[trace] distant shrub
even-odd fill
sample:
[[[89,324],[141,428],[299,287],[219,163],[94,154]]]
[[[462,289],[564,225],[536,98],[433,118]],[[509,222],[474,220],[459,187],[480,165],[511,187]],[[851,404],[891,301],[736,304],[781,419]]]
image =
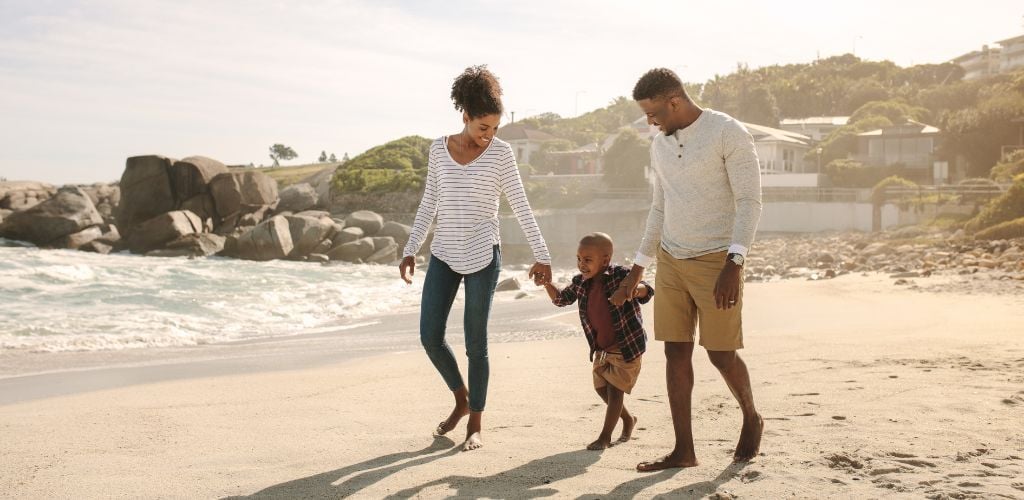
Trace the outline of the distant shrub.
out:
[[[991,179],[997,182],[1002,183],[1010,182],[1017,176],[1024,173],[1024,150],[1018,150],[1008,155],[1000,162],[993,167],[990,174]]]
[[[884,203],[886,200],[886,192],[887,188],[892,187],[917,188],[917,184],[911,181],[896,175],[892,175],[883,179],[876,184],[872,191],[872,201],[877,205]]]
[[[1024,216],[1013,220],[1004,222],[979,231],[975,234],[975,238],[985,240],[995,240],[1019,238],[1024,238]]]
[[[976,232],[1009,221],[1024,217],[1024,173],[1014,178],[1013,183],[1007,191],[993,200],[974,218],[966,224],[965,229],[971,232]]]

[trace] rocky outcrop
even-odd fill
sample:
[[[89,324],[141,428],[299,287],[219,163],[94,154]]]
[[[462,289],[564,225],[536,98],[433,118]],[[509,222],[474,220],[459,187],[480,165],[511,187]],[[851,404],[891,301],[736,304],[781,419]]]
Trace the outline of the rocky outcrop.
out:
[[[159,215],[176,209],[177,205],[170,182],[169,171],[175,160],[162,156],[148,155],[131,157],[126,160],[126,167],[119,183],[121,193],[119,206],[115,212],[115,218],[122,235],[127,237],[133,233],[137,225]]]
[[[382,228],[384,224],[383,217],[374,212],[362,210],[351,213],[345,218],[345,227],[357,227],[363,230],[365,235],[376,235]]]
[[[221,173],[212,179],[209,186],[216,210],[222,220],[216,226],[216,232],[223,234],[231,232],[236,228],[251,222],[259,223],[264,215],[278,203],[278,191],[276,181],[260,172],[253,171]],[[255,216],[246,218],[247,215]]]
[[[291,253],[294,247],[288,220],[283,216],[276,216],[261,223],[238,237],[235,251],[238,257],[244,259],[262,261],[285,258]]]
[[[277,211],[301,212],[316,207],[318,203],[317,193],[311,185],[304,183],[299,183],[287,187],[280,191],[280,201],[277,207]]]
[[[169,243],[187,235],[203,232],[203,222],[193,213],[186,210],[179,210],[160,214],[136,226],[133,231],[126,238],[126,242],[130,251],[134,253],[146,253],[163,248]]]
[[[88,196],[79,187],[69,186],[59,189],[53,197],[41,202],[26,210],[12,213],[0,223],[0,237],[31,242],[42,247],[52,247],[70,243],[75,244],[89,235],[84,235],[74,239],[64,239],[88,228],[102,224],[103,220]]]
[[[50,198],[56,194],[57,188],[49,184],[31,181],[5,181],[0,183],[0,209],[10,210],[14,212],[26,210]]]

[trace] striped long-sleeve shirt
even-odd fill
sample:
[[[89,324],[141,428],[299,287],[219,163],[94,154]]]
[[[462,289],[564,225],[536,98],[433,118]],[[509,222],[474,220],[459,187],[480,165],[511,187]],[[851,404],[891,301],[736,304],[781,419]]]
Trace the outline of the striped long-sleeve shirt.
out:
[[[445,137],[434,140],[429,150],[427,178],[424,193],[417,212],[409,240],[403,252],[404,256],[416,255],[422,245],[432,222],[436,219],[436,229],[430,249],[433,255],[461,274],[469,274],[484,268],[492,261],[492,247],[500,243],[498,212],[500,196],[503,192],[525,235],[537,262],[550,264],[550,255],[529,205],[511,146],[495,136],[480,157],[463,166],[453,160],[447,149]]]

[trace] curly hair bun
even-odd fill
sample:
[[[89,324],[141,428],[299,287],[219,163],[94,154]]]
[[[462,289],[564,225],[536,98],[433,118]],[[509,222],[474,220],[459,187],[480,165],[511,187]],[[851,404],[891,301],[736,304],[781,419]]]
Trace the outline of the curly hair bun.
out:
[[[483,65],[469,66],[456,78],[452,86],[451,97],[457,110],[466,112],[472,118],[495,114],[502,115],[503,107],[501,100],[502,90],[497,77]]]

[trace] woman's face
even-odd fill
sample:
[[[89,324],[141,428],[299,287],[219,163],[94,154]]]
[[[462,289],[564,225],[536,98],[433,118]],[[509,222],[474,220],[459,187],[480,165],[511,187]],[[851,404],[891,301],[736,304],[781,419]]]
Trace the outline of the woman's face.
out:
[[[479,147],[483,148],[488,146],[495,134],[500,124],[500,115],[496,114],[485,115],[477,118],[470,118],[468,114],[464,113],[463,119],[466,126],[466,132],[471,140]]]

